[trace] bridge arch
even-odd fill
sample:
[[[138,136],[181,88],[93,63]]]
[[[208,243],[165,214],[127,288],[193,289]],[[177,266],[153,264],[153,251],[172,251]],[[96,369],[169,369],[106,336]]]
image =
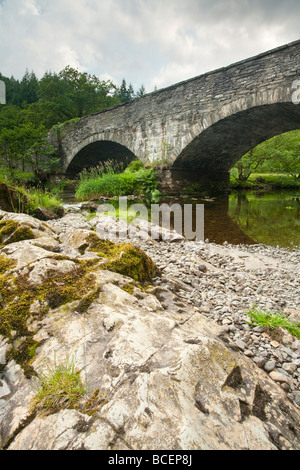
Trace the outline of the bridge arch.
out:
[[[86,141],[81,143],[80,147],[76,148],[73,153],[74,153],[66,169],[66,173],[70,175],[76,175],[84,169],[95,167],[105,161],[112,161],[123,164],[126,166],[133,160],[137,158],[130,149],[118,142],[110,140],[98,140],[98,138],[95,140],[87,139]]]
[[[300,106],[293,104],[290,100],[291,95],[289,90],[281,90],[275,94],[263,93],[259,96],[249,96],[216,110],[211,114],[206,115],[204,121],[196,124],[192,130],[184,139],[185,146],[179,150],[173,164],[174,168],[197,168],[209,173],[220,171],[229,171],[242,156],[257,145],[277,135],[300,128]],[[280,101],[284,99],[289,99],[289,101]]]

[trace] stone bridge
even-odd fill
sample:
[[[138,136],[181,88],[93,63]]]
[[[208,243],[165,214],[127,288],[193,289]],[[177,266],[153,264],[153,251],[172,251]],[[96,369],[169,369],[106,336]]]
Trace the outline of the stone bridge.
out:
[[[56,143],[59,148],[63,171],[69,174],[76,174],[86,167],[95,166],[101,161],[111,159],[122,161],[129,161],[137,157],[144,163],[153,162],[167,167],[161,175],[164,188],[167,192],[177,192],[185,185],[197,183],[222,189],[228,188],[230,169],[246,152],[260,143],[278,134],[300,128],[300,107],[298,103],[300,95],[300,40],[234,64],[199,76],[154,92],[124,104],[87,116],[65,128]]]

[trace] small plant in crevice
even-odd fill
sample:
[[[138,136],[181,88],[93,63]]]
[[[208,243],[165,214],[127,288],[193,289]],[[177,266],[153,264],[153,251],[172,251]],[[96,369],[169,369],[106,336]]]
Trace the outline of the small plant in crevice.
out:
[[[71,408],[77,408],[80,400],[83,396],[86,390],[81,380],[80,371],[76,369],[74,359],[67,358],[63,363],[58,364],[55,359],[53,366],[48,366],[47,372],[40,373],[38,376],[36,386],[37,392],[33,400],[33,408],[38,411],[43,411],[48,414],[54,413],[62,409]]]

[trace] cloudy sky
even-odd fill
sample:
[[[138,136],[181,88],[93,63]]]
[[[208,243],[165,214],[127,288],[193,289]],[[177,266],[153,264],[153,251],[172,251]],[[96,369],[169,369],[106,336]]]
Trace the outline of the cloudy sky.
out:
[[[137,89],[143,84],[149,93],[156,87],[161,88],[235,62],[287,43],[299,39],[300,0],[20,0],[0,0],[0,72],[4,75],[21,79],[27,68],[41,78],[46,71],[58,72],[68,65],[104,79],[112,79],[114,83],[120,84],[123,77]]]

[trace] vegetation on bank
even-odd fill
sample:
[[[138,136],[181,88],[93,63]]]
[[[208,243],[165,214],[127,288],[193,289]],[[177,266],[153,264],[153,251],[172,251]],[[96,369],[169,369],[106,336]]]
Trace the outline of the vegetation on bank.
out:
[[[156,190],[158,182],[156,174],[153,168],[145,168],[139,160],[135,160],[129,164],[127,168],[123,171],[121,166],[117,166],[110,163],[104,165],[102,164],[97,167],[90,170],[86,170],[81,173],[79,183],[75,195],[76,199],[80,200],[93,199],[98,199],[102,196],[109,197],[115,196],[138,195],[146,195]]]
[[[46,72],[42,78],[38,79],[34,73],[27,70],[21,80],[17,80],[13,77],[7,78],[0,73],[0,80],[4,81],[6,86],[6,105],[0,105],[0,180],[26,194],[32,201],[32,205],[41,205],[52,210],[56,208],[58,203],[53,192],[57,192],[57,188],[49,188],[49,175],[60,171],[58,152],[48,141],[48,134],[50,130],[61,136],[75,122],[79,120],[84,116],[131,100],[146,94],[143,84],[136,93],[131,84],[127,85],[124,78],[120,87],[108,80],[104,81],[87,73],[82,73],[68,65],[58,73],[54,72]],[[37,191],[27,192],[31,187],[36,187]],[[30,208],[29,214],[34,214]]]
[[[273,180],[274,187],[283,187],[282,184],[291,186],[294,180],[296,187],[299,187],[300,175],[300,130],[296,130],[278,135],[258,145],[245,154],[235,165],[231,173],[232,179],[236,180],[237,184],[243,184],[248,181],[251,175],[260,173],[269,177],[271,184]],[[274,180],[270,177],[274,174]]]
[[[0,199],[5,198],[0,207],[7,207],[8,212],[13,212],[17,213],[22,212],[40,218],[40,210],[45,210],[50,211],[58,216],[62,215],[63,211],[61,199],[52,192],[45,189],[33,188],[26,188],[26,186],[14,184],[8,185],[5,178],[2,178],[0,173]]]
[[[291,190],[300,188],[300,179],[294,177],[288,174],[284,173],[251,173],[247,180],[241,181],[237,178],[236,173],[236,169],[232,169],[230,176],[230,188],[233,190],[256,190],[273,191],[287,189],[291,189]]]

